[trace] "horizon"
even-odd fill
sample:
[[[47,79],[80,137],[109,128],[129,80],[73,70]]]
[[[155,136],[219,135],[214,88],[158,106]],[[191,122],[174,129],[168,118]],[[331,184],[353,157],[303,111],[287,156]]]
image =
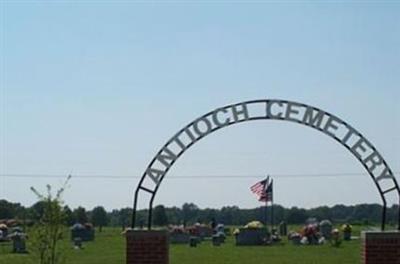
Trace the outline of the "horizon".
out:
[[[167,209],[176,208],[182,209],[184,204],[193,204],[197,206],[199,210],[205,210],[209,209],[214,210],[220,210],[225,207],[236,207],[241,210],[251,210],[261,208],[265,208],[265,204],[253,207],[247,208],[242,207],[234,205],[225,205],[221,207],[217,208],[211,207],[198,207],[195,203],[191,202],[186,202],[181,205],[166,206],[162,204],[155,204],[153,208],[159,206],[163,206]],[[377,205],[383,208],[383,205],[379,203],[368,203],[352,204],[348,205],[344,204],[336,204],[332,206],[323,205],[314,207],[307,208],[295,206],[287,207],[280,204],[275,204],[274,202],[273,206],[282,207],[286,209],[299,208],[297,209],[311,210],[324,207],[332,208],[337,206],[354,207],[365,205]],[[113,210],[132,209],[132,207],[128,207],[114,208],[110,209],[106,208],[100,204],[97,205],[92,208],[88,208],[83,206],[71,207],[67,204],[64,203],[63,206],[66,206],[72,210],[74,210],[80,207],[84,208],[88,212],[92,211],[96,207],[100,206],[104,208],[108,213],[112,212]],[[29,206],[13,201],[6,200],[0,199],[10,203],[16,204],[20,204],[22,206],[27,209],[33,206],[37,201]],[[394,207],[398,207],[398,204],[394,204],[388,207],[388,209]],[[138,210],[140,211],[145,210],[149,210],[146,208]]]

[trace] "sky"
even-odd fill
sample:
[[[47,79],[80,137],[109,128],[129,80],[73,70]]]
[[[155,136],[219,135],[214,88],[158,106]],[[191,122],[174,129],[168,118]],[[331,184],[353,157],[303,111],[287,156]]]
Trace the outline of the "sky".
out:
[[[73,175],[64,196],[65,203],[74,208],[81,205],[89,209],[102,204],[107,210],[132,206],[133,194],[140,177],[153,157],[166,141],[185,125],[205,113],[224,105],[255,99],[282,99],[302,102],[335,114],[356,128],[375,145],[400,179],[400,3],[386,1],[372,2],[304,2],[298,1],[278,2],[180,1],[153,2],[107,1],[1,1],[0,198],[31,206],[36,200],[30,186],[44,191],[46,183],[58,189],[68,175]],[[160,187],[154,203],[180,207],[184,202],[193,202],[202,208],[235,205],[244,208],[253,208],[261,205],[248,188],[269,174],[274,178],[274,199],[277,204],[310,208],[323,205],[368,203],[380,203],[379,193],[360,163],[342,146],[322,133],[297,124],[271,121],[245,123],[219,130],[197,143],[176,162]],[[145,207],[147,200],[139,200],[140,209]],[[398,197],[392,196],[388,203],[398,202]]]

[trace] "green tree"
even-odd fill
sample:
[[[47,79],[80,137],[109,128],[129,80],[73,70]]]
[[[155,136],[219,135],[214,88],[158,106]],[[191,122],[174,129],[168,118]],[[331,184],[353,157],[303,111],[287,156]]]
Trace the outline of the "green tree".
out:
[[[309,215],[316,218],[320,220],[327,219],[332,219],[332,210],[330,207],[326,206],[319,206],[321,207],[314,208],[309,210]]]
[[[175,225],[181,224],[181,220],[182,216],[181,209],[175,206],[170,208],[165,208],[168,220],[169,223],[172,224],[177,224]],[[145,215],[144,218],[145,220]],[[139,214],[138,215],[139,217]]]
[[[1,201],[0,199],[0,219],[9,219],[14,218],[15,214],[15,212],[13,204],[7,201],[2,199]]]
[[[75,219],[72,211],[68,206],[64,206],[63,210],[65,217],[65,221],[68,226],[72,226],[75,222]]]
[[[293,224],[301,224],[305,222],[308,217],[307,212],[305,209],[300,209],[296,207],[292,207],[289,211],[288,209],[287,217],[286,218],[288,223]]]
[[[159,205],[155,207],[154,210],[153,224],[157,226],[164,226],[168,225],[168,220],[165,208],[163,205]]]
[[[184,203],[182,207],[182,215],[184,224],[188,224],[188,223],[192,222],[192,223],[197,221],[199,210],[198,206],[192,203]]]
[[[102,227],[107,225],[108,223],[108,219],[106,210],[101,206],[96,206],[92,211],[91,216],[91,220],[94,226],[98,226],[99,228],[99,232],[102,232]]]
[[[237,220],[236,217],[238,216],[239,212],[239,208],[236,206],[224,206],[226,207],[222,207],[220,211],[219,219],[218,219],[220,222],[228,225],[237,224],[235,221]]]
[[[37,202],[29,208],[29,215],[33,220],[38,221],[43,217],[44,213],[45,206],[45,202],[41,200],[40,200]]]
[[[88,222],[88,218],[86,210],[83,207],[79,206],[78,208],[74,209],[73,214],[76,222],[83,224],[84,224]]]
[[[132,213],[132,209],[130,208],[122,208],[119,212],[118,221],[119,225],[121,225],[124,230],[129,224],[130,226],[130,220]]]
[[[51,186],[47,185],[47,194],[42,194],[33,187],[30,188],[36,195],[43,206],[43,212],[35,226],[32,233],[32,248],[35,254],[34,255],[38,260],[40,264],[57,264],[65,261],[65,255],[60,242],[63,238],[63,232],[65,221],[65,216],[63,212],[63,206],[62,195],[70,178],[69,176],[64,184],[56,193],[56,195],[52,194]]]

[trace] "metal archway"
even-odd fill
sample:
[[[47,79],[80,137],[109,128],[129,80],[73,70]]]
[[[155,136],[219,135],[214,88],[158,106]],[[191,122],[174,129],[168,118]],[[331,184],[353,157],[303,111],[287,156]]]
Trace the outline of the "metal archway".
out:
[[[386,195],[392,192],[396,192],[399,198],[398,229],[400,231],[400,190],[399,185],[391,169],[378,151],[363,135],[348,124],[334,115],[312,106],[292,101],[270,99],[247,101],[218,108],[196,119],[177,132],[158,152],[152,160],[143,174],[135,191],[132,220],[132,228],[135,227],[137,204],[140,191],[151,193],[148,217],[148,229],[151,230],[152,224],[152,212],[153,202],[160,185],[168,171],[180,156],[195,143],[209,134],[224,127],[244,122],[256,120],[280,120],[293,122],[308,126],[320,131],[334,139],[351,152],[365,168],[373,181],[381,197],[383,205],[381,229],[385,230],[387,205]],[[146,178],[150,180],[145,183]]]

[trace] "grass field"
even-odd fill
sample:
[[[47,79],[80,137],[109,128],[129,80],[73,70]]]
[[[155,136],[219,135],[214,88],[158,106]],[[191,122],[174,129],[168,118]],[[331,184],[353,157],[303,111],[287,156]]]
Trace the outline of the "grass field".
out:
[[[353,264],[360,263],[360,240],[355,240],[348,242],[343,242],[339,248],[335,248],[329,245],[315,246],[296,246],[286,242],[282,245],[250,247],[238,247],[234,245],[234,239],[230,237],[227,242],[219,247],[212,246],[210,241],[206,241],[195,248],[191,248],[186,245],[171,245],[170,250],[170,263],[175,264],[203,264],[216,263],[239,264],[257,264],[261,263],[276,264],[296,263],[297,264]],[[120,235],[121,229],[106,228],[102,233],[96,233],[96,241],[84,244],[84,250],[75,250],[65,241],[67,259],[66,263],[77,264],[121,264],[125,263],[125,239]],[[11,245],[0,244],[0,264],[24,264],[35,263],[30,255],[17,255],[9,253]],[[354,235],[358,236],[361,228],[357,228]]]

